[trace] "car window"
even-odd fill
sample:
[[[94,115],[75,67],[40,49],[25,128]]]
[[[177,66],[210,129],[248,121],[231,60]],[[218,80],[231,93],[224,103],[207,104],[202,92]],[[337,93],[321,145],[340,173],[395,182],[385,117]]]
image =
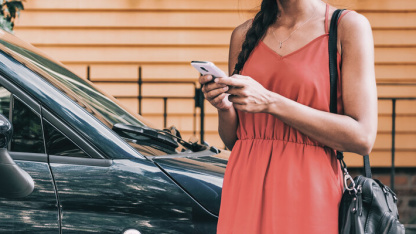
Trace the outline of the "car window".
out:
[[[32,64],[46,72],[65,86],[78,95],[79,98],[100,113],[105,119],[113,124],[118,123],[130,124],[131,125],[145,126],[145,124],[125,109],[120,106],[111,98],[107,96],[91,84],[71,72],[59,64],[39,54],[25,48],[17,46],[6,41],[0,40],[0,44],[2,44],[13,51],[19,54]]]
[[[50,155],[63,156],[77,157],[86,158],[90,158],[90,156],[82,150],[74,143],[70,139],[65,136],[48,122],[44,119],[44,127],[47,153]]]
[[[36,113],[20,100],[16,98],[11,98],[12,102],[12,113],[11,122],[13,126],[13,136],[11,142],[10,150],[16,152],[43,153],[45,153],[42,130],[40,117]]]
[[[6,118],[10,119],[10,101],[11,93],[3,87],[0,86],[0,114],[4,115]]]
[[[8,90],[1,86],[0,87],[0,113],[9,119],[13,126],[13,135],[10,146],[10,150],[16,152],[43,153],[45,152],[44,147],[41,124],[40,117],[36,113],[20,100],[16,98],[12,98],[12,94]],[[12,114],[10,111],[12,108]]]

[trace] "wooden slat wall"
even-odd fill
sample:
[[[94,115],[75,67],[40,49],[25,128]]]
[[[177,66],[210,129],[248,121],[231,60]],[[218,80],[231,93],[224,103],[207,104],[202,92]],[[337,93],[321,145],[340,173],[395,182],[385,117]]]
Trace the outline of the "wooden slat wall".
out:
[[[15,34],[61,61],[81,77],[86,78],[87,66],[90,66],[90,78],[101,88],[116,97],[134,111],[138,112],[138,86],[134,83],[138,78],[138,66],[142,66],[142,74],[145,81],[195,81],[199,74],[188,65],[191,60],[208,60],[214,62],[227,72],[228,43],[233,28],[254,15],[261,0],[117,0],[30,0],[25,3],[25,9],[16,23]],[[365,15],[372,23],[375,45],[376,74],[379,97],[416,97],[416,86],[398,86],[389,84],[416,83],[416,0],[334,0],[330,2],[341,8],[353,9]],[[396,165],[401,166],[416,166],[416,101],[397,101],[397,116]],[[379,132],[372,156],[372,164],[378,166],[390,166],[391,126],[391,101],[381,100],[379,104]],[[173,124],[181,130],[186,138],[192,135],[194,127],[199,127],[199,120],[194,119],[193,101],[189,99],[179,100],[168,100],[168,126]],[[193,96],[193,85],[166,85],[144,84],[144,95]],[[163,100],[145,99],[142,108],[143,115],[160,127],[163,127]],[[215,109],[206,104],[206,140],[211,144],[223,147],[217,133],[217,118]],[[361,158],[351,154],[347,154],[349,165],[361,165]]]

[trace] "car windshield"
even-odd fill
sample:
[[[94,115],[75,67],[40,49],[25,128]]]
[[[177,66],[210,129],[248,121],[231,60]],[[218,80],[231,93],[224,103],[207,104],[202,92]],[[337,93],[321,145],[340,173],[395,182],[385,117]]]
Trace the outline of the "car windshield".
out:
[[[23,47],[15,45],[7,41],[0,39],[0,43],[26,59],[27,61],[46,72],[65,86],[77,95],[79,99],[80,99],[101,114],[106,120],[112,124],[121,123],[133,125],[146,126],[144,123],[131,113],[121,107],[110,97],[100,91],[89,82],[79,77],[58,63],[41,55],[35,50],[33,51]]]
[[[152,125],[141,116],[130,112],[125,109],[118,104],[116,99],[103,93],[90,82],[79,77],[64,67],[61,63],[57,62],[41,52],[37,49],[11,35],[5,34],[0,39],[0,43],[24,59],[27,66],[34,66],[37,72],[44,72],[48,74],[42,75],[48,82],[65,93],[70,98],[76,102],[90,113],[97,117],[98,120],[114,130],[114,126],[118,124],[122,124],[147,128],[151,129]],[[184,150],[183,146],[173,146],[165,143],[166,141],[161,140],[154,136],[143,135],[138,132],[134,134],[120,131],[115,131],[129,144],[144,156],[157,156],[175,154]],[[198,151],[205,149],[206,147],[199,147]],[[196,147],[193,144],[192,149]]]

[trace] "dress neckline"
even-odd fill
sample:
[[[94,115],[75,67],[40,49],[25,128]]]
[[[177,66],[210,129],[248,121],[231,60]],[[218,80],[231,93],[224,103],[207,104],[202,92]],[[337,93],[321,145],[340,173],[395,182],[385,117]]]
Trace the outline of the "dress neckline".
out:
[[[280,59],[283,59],[293,55],[303,50],[308,47],[316,41],[317,41],[322,38],[324,38],[330,34],[326,33],[324,34],[323,34],[310,41],[306,44],[299,48],[287,54],[283,55],[282,55],[278,53],[269,46],[262,40],[260,40],[259,44],[262,44],[265,48],[271,52]]]
[[[282,55],[277,52],[274,50],[264,42],[261,39],[259,43],[259,44],[263,44],[266,49],[269,50],[278,57],[278,58],[283,59],[299,52],[306,48],[311,44],[319,39],[329,35],[328,24],[330,23],[328,22],[329,16],[329,4],[327,3],[326,2],[325,17],[324,25],[325,29],[325,33],[308,42],[308,43],[301,47],[285,55]]]

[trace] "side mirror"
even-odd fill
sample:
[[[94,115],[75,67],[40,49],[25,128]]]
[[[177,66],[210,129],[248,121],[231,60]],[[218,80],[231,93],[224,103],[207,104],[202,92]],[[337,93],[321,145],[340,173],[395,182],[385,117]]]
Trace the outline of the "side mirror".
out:
[[[8,152],[7,147],[12,137],[13,129],[11,124],[8,119],[4,116],[0,114],[0,197],[13,198],[18,198],[25,197],[29,195],[33,192],[34,188],[34,182],[30,175],[19,167],[13,160],[10,156]]]

